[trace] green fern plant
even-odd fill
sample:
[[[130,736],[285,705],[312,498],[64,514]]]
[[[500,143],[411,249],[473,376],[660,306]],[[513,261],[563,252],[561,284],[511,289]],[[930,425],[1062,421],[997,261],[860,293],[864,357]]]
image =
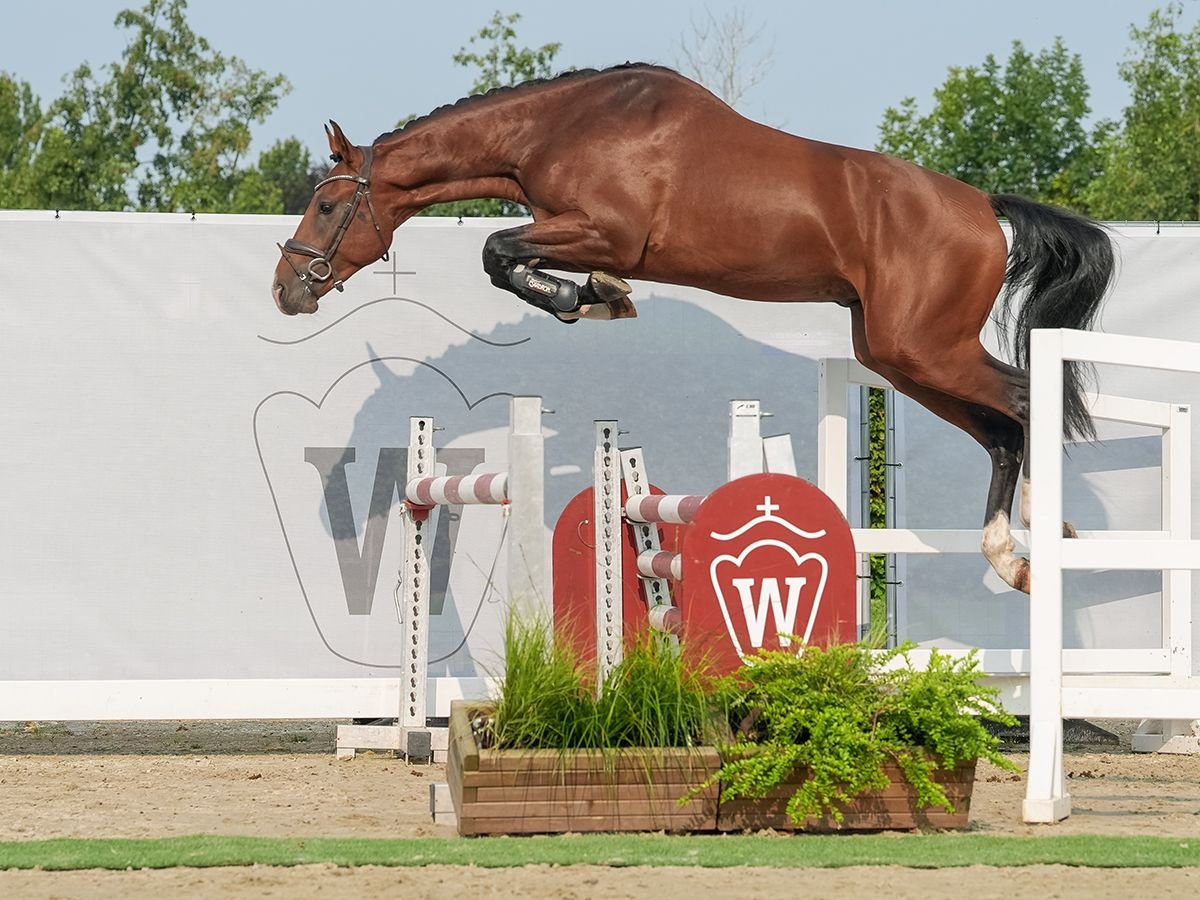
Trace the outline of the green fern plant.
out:
[[[810,817],[830,816],[842,822],[841,806],[865,792],[883,789],[890,783],[884,764],[895,763],[915,790],[920,807],[940,806],[952,811],[952,804],[932,776],[935,767],[951,769],[960,761],[982,758],[1010,771],[1017,767],[999,754],[1000,741],[983,726],[985,720],[1012,725],[1015,721],[998,703],[996,690],[981,684],[975,653],[959,659],[934,651],[925,671],[908,666],[908,645],[882,653],[855,643],[826,648],[810,647],[800,656],[784,651],[765,651],[720,684],[714,698],[727,710],[736,738],[723,749],[723,767],[703,785],[722,784],[722,801],[740,797],[759,798],[788,781],[794,770],[805,770],[807,778],[788,801],[787,813],[799,825]]]

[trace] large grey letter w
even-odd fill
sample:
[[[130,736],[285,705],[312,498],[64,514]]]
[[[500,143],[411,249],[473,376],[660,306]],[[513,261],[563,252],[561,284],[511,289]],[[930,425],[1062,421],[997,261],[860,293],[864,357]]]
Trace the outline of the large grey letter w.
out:
[[[356,460],[355,448],[305,447],[305,458],[320,474],[328,518],[350,615],[369,615],[372,609],[386,533],[396,497],[403,490],[408,452],[406,448],[380,448],[361,548],[351,501],[346,466]],[[442,512],[434,539],[435,553],[431,560],[431,614],[440,614],[449,577],[449,561],[457,531],[457,521],[461,508],[452,506]],[[438,451],[438,462],[446,464],[448,475],[467,474],[484,459],[483,449],[459,448]]]

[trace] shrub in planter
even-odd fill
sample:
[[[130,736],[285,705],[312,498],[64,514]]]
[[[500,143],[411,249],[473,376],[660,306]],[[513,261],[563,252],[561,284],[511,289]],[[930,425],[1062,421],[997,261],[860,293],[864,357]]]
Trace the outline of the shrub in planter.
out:
[[[716,694],[734,729],[735,739],[722,749],[723,766],[704,785],[720,784],[722,809],[733,800],[778,797],[782,788],[792,791],[784,809],[796,827],[815,821],[842,823],[846,807],[857,798],[886,791],[893,781],[888,772],[898,770],[915,793],[916,807],[954,808],[942,775],[982,757],[1007,770],[1017,767],[999,754],[999,739],[987,731],[983,721],[1011,724],[1016,721],[999,706],[995,689],[981,685],[976,655],[957,658],[933,652],[927,669],[917,670],[907,665],[907,647],[878,652],[856,643],[826,648],[808,647],[801,656],[785,651],[765,651],[723,682]]]

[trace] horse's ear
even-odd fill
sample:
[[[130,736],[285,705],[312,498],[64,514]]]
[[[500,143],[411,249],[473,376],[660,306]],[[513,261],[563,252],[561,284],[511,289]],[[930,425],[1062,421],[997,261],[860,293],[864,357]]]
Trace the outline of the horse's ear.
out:
[[[325,127],[331,153],[332,162],[346,161],[353,169],[358,169],[362,161],[362,151],[348,140],[337,123],[332,120]]]

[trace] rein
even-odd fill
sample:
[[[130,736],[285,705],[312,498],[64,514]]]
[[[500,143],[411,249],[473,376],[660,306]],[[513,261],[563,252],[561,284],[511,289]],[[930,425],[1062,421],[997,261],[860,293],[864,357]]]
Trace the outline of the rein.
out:
[[[305,292],[316,296],[311,286],[333,279],[333,287],[340,292],[344,290],[343,279],[338,278],[332,260],[352,221],[359,204],[365,200],[370,217],[382,247],[382,255],[378,258],[386,262],[389,258],[388,246],[374,210],[370,190],[370,172],[373,160],[373,147],[364,147],[364,163],[359,175],[348,174],[331,176],[318,183],[314,189],[314,194],[323,187],[335,181],[350,181],[358,185],[354,195],[347,204],[342,218],[328,248],[323,251],[311,245],[289,238],[282,244],[277,244],[283,257],[304,285]],[[306,272],[300,271],[288,258],[289,253],[310,257]]]

